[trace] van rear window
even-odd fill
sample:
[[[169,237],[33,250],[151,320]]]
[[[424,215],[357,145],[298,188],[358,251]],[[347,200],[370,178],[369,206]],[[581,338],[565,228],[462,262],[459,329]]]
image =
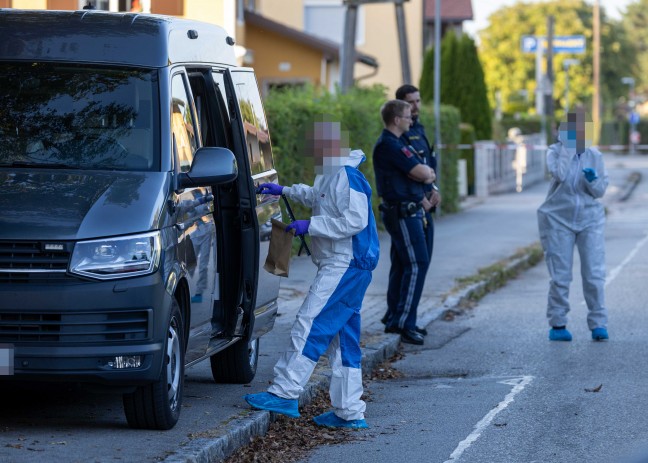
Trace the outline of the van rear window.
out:
[[[146,70],[52,63],[14,63],[0,62],[0,166],[62,168],[94,170],[159,171],[159,116],[157,70]]]

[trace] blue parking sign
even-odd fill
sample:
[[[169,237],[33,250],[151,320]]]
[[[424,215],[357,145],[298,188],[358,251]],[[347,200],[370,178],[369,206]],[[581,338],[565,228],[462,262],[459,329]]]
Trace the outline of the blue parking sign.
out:
[[[635,125],[639,123],[640,119],[639,115],[637,112],[633,111],[629,114],[629,120],[630,124]]]

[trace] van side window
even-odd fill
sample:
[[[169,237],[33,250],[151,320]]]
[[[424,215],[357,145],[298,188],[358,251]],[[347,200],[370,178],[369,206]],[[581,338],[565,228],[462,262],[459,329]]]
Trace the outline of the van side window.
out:
[[[260,96],[255,78],[253,74],[248,72],[233,72],[232,77],[234,82],[239,108],[242,116],[252,175],[273,169],[273,163],[269,132]]]
[[[175,74],[172,79],[171,129],[173,135],[174,149],[180,164],[180,170],[183,172],[188,172],[192,162],[194,154],[197,148],[197,133],[193,118],[190,104],[183,77],[181,74]]]

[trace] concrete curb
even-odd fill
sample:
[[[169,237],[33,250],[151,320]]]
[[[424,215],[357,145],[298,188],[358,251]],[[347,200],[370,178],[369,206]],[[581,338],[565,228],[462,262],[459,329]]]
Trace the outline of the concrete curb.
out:
[[[166,458],[163,463],[210,463],[222,461],[250,442],[254,437],[265,435],[275,418],[275,414],[265,411],[252,411],[246,410],[238,417],[212,432],[213,437],[195,439],[186,444],[176,453]],[[495,276],[461,289],[447,298],[440,307],[430,307],[419,315],[420,326],[425,326],[441,318],[448,311],[458,312],[465,303],[473,299],[475,295],[483,293],[487,287],[494,283]],[[399,350],[400,338],[395,334],[379,334],[376,339],[362,348],[362,367],[365,372],[373,370],[377,365],[390,358]],[[325,367],[317,367],[300,399],[300,407],[309,404],[320,390],[328,389],[330,378]],[[507,274],[510,271],[517,272],[529,265],[532,252],[526,254],[513,260],[505,266],[504,270]]]

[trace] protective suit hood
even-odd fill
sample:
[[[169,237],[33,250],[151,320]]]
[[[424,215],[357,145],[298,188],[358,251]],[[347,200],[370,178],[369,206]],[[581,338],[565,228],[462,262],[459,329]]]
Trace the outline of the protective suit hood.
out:
[[[344,165],[356,168],[362,163],[366,160],[366,156],[362,150],[352,150],[349,155]]]

